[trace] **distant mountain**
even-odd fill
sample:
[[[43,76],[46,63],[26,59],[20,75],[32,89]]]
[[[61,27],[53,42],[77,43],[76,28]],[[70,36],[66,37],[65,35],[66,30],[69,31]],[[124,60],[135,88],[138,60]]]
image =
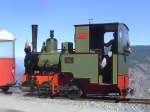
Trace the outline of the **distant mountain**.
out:
[[[145,46],[139,45],[141,46],[132,46],[132,52],[130,56],[130,65],[133,66],[135,64],[142,63],[146,63],[150,64],[150,46]]]
[[[145,98],[150,98],[150,46],[132,46],[132,51],[133,51],[129,58],[129,64],[130,62],[129,71],[130,87],[135,89],[135,95],[132,97]]]

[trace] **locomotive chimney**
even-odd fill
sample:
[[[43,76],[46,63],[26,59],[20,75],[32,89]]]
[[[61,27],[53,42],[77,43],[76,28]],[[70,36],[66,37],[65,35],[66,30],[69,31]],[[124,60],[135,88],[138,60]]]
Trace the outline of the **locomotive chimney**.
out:
[[[37,37],[38,29],[38,25],[32,25],[32,52],[37,52]]]
[[[54,38],[54,30],[50,30],[50,38]]]

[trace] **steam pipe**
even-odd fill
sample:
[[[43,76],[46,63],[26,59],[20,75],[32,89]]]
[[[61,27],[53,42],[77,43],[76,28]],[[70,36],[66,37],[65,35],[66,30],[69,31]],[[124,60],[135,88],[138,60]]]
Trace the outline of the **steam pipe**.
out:
[[[37,52],[37,39],[38,29],[38,25],[32,25],[32,52]]]

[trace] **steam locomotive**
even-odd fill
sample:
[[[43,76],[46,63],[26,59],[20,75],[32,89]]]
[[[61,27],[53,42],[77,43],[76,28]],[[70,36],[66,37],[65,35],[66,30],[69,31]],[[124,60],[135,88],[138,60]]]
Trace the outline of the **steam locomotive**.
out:
[[[59,95],[64,95],[70,98],[78,98],[84,96],[93,95],[108,96],[113,94],[117,98],[123,99],[127,96],[129,87],[128,86],[129,79],[128,76],[128,57],[131,52],[128,33],[129,29],[125,24],[121,23],[105,23],[101,24],[89,24],[75,25],[75,33],[74,37],[75,49],[72,42],[63,42],[61,45],[61,49],[57,49],[57,40],[54,36],[54,30],[50,30],[50,37],[44,42],[40,52],[37,52],[37,33],[38,25],[32,25],[32,48],[28,45],[26,45],[24,50],[26,54],[24,61],[25,71],[22,77],[22,87],[24,91],[29,91],[33,92],[37,91],[38,95],[45,94],[49,95],[52,97]]]

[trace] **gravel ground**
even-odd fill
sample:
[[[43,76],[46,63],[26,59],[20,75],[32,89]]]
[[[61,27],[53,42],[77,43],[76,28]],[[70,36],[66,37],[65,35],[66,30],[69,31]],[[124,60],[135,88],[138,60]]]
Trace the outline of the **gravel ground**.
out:
[[[44,98],[28,97],[23,96],[18,92],[11,95],[6,95],[2,93],[0,93],[0,112],[150,112],[150,105],[133,104],[115,103],[107,103],[91,101],[83,101],[64,99],[54,99]]]

